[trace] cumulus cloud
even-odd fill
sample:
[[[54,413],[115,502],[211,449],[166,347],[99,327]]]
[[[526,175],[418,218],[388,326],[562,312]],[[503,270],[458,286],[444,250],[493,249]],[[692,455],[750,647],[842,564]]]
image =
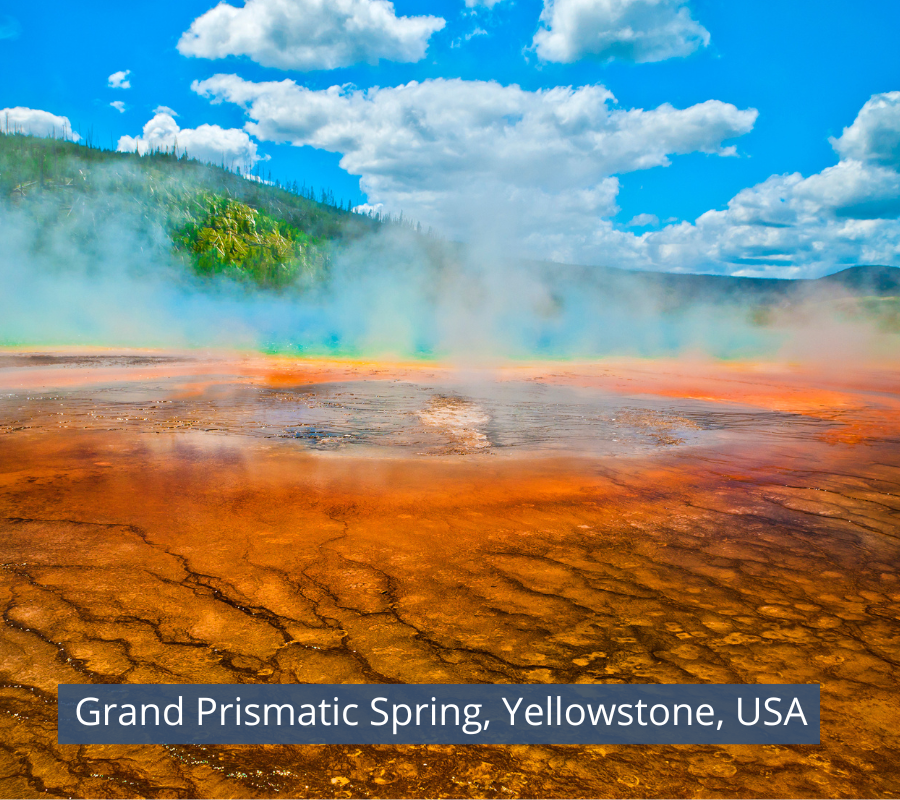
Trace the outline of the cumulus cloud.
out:
[[[186,151],[189,157],[234,169],[249,170],[260,158],[257,153],[257,146],[244,130],[236,129],[226,129],[216,125],[203,124],[195,128],[180,128],[174,118],[174,112],[166,107],[158,107],[153,116],[143,127],[142,136],[121,136],[116,149],[121,152],[138,152],[142,154],[156,149],[182,154]]]
[[[635,216],[627,223],[627,227],[644,227],[655,226],[659,224],[659,220],[656,215],[647,213],[642,213]]]
[[[604,86],[560,87],[532,92],[498,83],[441,79],[362,91],[345,86],[313,91],[290,81],[255,83],[228,74],[193,83],[193,90],[217,102],[239,103],[247,113],[246,131],[262,140],[309,146],[341,154],[341,167],[359,177],[368,202],[360,210],[407,215],[454,237],[514,243],[523,254],[565,262],[669,271],[706,272],[777,277],[812,277],[856,263],[900,263],[900,170],[887,164],[890,138],[900,130],[886,96],[874,96],[848,130],[869,132],[841,136],[834,149],[849,156],[813,175],[779,174],[737,193],[724,208],[707,211],[694,221],[660,225],[652,214],[639,214],[624,226],[615,223],[620,175],[669,164],[671,157],[686,153],[733,154],[727,140],[752,130],[757,111],[711,100],[686,108],[622,109]]]
[[[617,229],[608,219],[599,219],[593,229],[573,225],[534,239],[535,247],[549,248],[557,260],[667,271],[702,272],[781,278],[814,277],[857,264],[900,264],[900,164],[891,161],[892,145],[900,136],[900,119],[896,115],[898,93],[872,96],[840,139],[832,139],[836,152],[844,157],[836,164],[807,177],[797,173],[775,175],[736,194],[724,209],[707,211],[694,221],[673,224],[638,235]]]
[[[699,272],[779,278],[815,277],[856,264],[897,264],[900,260],[900,180],[897,171],[848,159],[806,178],[798,173],[771,176],[760,184],[739,191],[722,210],[709,210],[692,222],[676,223],[638,235],[618,229],[607,219],[600,219],[593,228],[571,226],[533,240],[534,246],[548,249],[555,260],[664,271]]]
[[[617,108],[613,95],[604,86],[561,87],[533,92],[492,82],[439,79],[365,91],[336,86],[317,92],[290,81],[254,83],[229,74],[194,83],[192,89],[216,102],[228,101],[242,106],[251,120],[244,128],[259,140],[306,145],[341,154],[341,168],[359,177],[370,206],[395,215],[401,212],[453,237],[514,241],[530,255],[572,261],[597,260],[612,226],[608,219],[617,213],[618,174],[668,164],[672,155],[699,152],[729,156],[734,149],[723,142],[751,131],[758,112],[713,100],[679,110],[667,104],[651,110]]]
[[[644,267],[693,272],[710,272],[765,277],[813,277],[855,264],[893,264],[900,260],[900,223],[895,219],[863,219],[835,216],[830,210],[794,193],[794,189],[804,183],[802,177],[793,176],[774,176],[758,186],[742,191],[729,202],[727,209],[707,211],[693,223],[685,222],[646,234],[630,245],[632,263]],[[764,213],[774,210],[769,203],[780,195],[788,207],[780,218],[791,221],[775,223]]]
[[[841,137],[830,140],[841,161],[807,178],[798,173],[773,176],[736,194],[724,210],[709,210],[692,224],[684,222],[645,235],[635,242],[626,242],[634,263],[648,263],[655,268],[712,271],[760,276],[812,277],[843,267],[859,264],[897,264],[900,260],[900,165],[897,152],[900,141],[900,92],[873,95]]]
[[[473,8],[481,6],[491,9],[500,2],[504,0],[465,0],[465,5],[469,8]]]
[[[654,62],[688,55],[709,43],[710,33],[693,18],[685,0],[544,0],[544,7],[540,18],[542,26],[534,36],[533,44],[539,57],[545,61],[569,63],[585,58],[605,60],[617,59],[636,62]]]
[[[245,6],[239,8],[222,2],[196,19],[179,40],[178,49],[184,55],[215,59],[230,56],[247,56],[263,66],[299,70],[332,69],[363,62],[376,64],[380,59],[402,62],[416,62],[424,57],[430,36],[445,27],[445,19],[433,16],[398,17],[390,0],[246,0]]]
[[[367,215],[381,215],[384,211],[383,204],[374,204],[364,203],[353,207],[352,212]]]
[[[863,106],[853,123],[844,129],[841,137],[829,139],[832,145],[840,157],[895,167],[900,166],[900,91],[873,95]]]
[[[495,208],[506,205],[521,227],[543,218],[542,230],[555,218],[570,215],[591,226],[598,215],[614,213],[618,183],[615,174],[669,164],[669,156],[699,151],[724,155],[734,152],[723,141],[749,132],[758,112],[711,100],[681,110],[666,104],[652,110],[616,108],[613,95],[603,86],[560,87],[532,92],[494,82],[437,79],[363,91],[341,86],[315,91],[290,81],[253,83],[232,75],[219,75],[192,85],[194,90],[216,102],[227,101],[243,106],[251,120],[245,129],[259,140],[305,145],[342,154],[341,168],[359,177],[371,203],[382,203],[391,214],[402,210],[431,226],[456,234],[470,229],[473,219],[484,218],[479,201]]]
[[[124,101],[112,101],[109,105],[120,113],[124,113],[126,109]]]
[[[108,87],[118,89],[130,89],[131,85],[130,80],[127,79],[131,72],[130,70],[113,72],[108,78]]]
[[[24,107],[13,107],[0,110],[0,125],[5,133],[18,133],[44,137],[66,138],[75,141],[79,141],[81,137],[72,130],[71,122],[67,117],[55,115],[46,111]]]

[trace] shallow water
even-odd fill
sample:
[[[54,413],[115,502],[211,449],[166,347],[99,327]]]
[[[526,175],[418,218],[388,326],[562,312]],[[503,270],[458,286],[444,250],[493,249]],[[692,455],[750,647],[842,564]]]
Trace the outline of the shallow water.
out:
[[[528,366],[464,372],[425,365],[362,365],[196,356],[49,354],[24,364],[10,353],[0,375],[0,598],[5,626],[0,631],[0,796],[276,796],[894,796],[898,795],[896,700],[900,692],[900,396],[891,371],[831,374],[776,366],[657,363]],[[822,685],[822,746],[534,747],[168,747],[58,746],[55,741],[55,686],[61,682],[298,682],[816,682]]]
[[[828,427],[829,421],[796,414],[683,399],[676,406],[671,399],[644,395],[628,397],[606,391],[534,381],[461,380],[452,374],[439,381],[417,382],[395,379],[349,380],[309,384],[272,386],[238,383],[226,377],[185,392],[183,377],[149,382],[126,380],[118,385],[39,391],[34,389],[0,394],[0,431],[8,433],[29,430],[127,430],[136,434],[191,430],[230,435],[293,439],[300,447],[358,454],[376,448],[381,457],[387,447],[397,455],[543,454],[554,452],[576,455],[610,456],[646,453],[662,446],[694,445],[716,440],[715,432],[748,433],[757,436],[804,436],[808,429]],[[176,358],[28,355],[0,358],[0,365],[14,369],[50,365],[86,370],[177,362]]]

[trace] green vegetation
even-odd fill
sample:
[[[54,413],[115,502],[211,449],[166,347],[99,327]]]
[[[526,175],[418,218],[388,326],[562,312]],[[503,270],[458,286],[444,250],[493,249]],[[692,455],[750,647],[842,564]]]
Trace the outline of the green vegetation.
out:
[[[301,276],[309,278],[320,276],[325,266],[324,251],[306,233],[287,223],[237,200],[206,192],[192,199],[185,212],[190,219],[173,231],[175,243],[189,253],[195,268],[202,275],[226,274],[233,278],[249,280],[260,286],[279,287],[296,282]]]
[[[262,287],[281,288],[318,279],[327,271],[332,243],[359,237],[381,225],[380,221],[352,213],[348,205],[335,203],[333,195],[323,190],[317,201],[311,188],[268,184],[175,154],[156,152],[142,156],[89,147],[62,140],[21,135],[0,135],[0,199],[30,212],[44,234],[36,238],[36,249],[54,229],[66,225],[81,248],[100,237],[97,230],[115,220],[146,231],[155,227],[164,232],[170,251],[190,264],[200,276],[224,275]]]

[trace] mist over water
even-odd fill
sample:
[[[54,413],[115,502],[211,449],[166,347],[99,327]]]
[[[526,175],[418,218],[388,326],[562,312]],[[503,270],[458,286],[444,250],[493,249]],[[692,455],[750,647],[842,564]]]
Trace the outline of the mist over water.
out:
[[[325,281],[278,292],[250,288],[227,279],[199,279],[174,252],[164,228],[126,198],[101,194],[82,197],[69,214],[35,213],[34,205],[0,205],[0,345],[32,347],[65,345],[174,348],[219,347],[326,356],[439,358],[462,362],[533,358],[586,358],[613,355],[649,357],[693,353],[722,358],[816,355],[823,345],[882,355],[896,349],[896,336],[881,334],[871,325],[843,322],[823,309],[822,297],[790,311],[769,313],[764,325],[753,306],[694,296],[689,303],[673,303],[664,286],[655,288],[627,273],[613,277],[579,268],[515,261],[502,241],[456,246],[389,225],[363,238],[333,246],[331,269]]]

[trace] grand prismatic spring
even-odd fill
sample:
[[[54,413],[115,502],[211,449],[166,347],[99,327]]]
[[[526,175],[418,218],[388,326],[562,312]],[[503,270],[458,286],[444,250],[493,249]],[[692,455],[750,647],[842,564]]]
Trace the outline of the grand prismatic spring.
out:
[[[0,6],[0,798],[900,798],[900,58],[900,2],[835,0],[197,0],[165,4],[46,2]]]
[[[171,351],[5,351],[0,357],[0,511],[3,627],[0,631],[0,795],[5,797],[540,796],[895,797],[899,792],[897,699],[900,694],[900,391],[894,367],[673,359],[522,363],[467,369],[420,363],[366,363]],[[55,688],[61,683],[820,683],[822,703],[821,746],[168,746],[58,745]]]

